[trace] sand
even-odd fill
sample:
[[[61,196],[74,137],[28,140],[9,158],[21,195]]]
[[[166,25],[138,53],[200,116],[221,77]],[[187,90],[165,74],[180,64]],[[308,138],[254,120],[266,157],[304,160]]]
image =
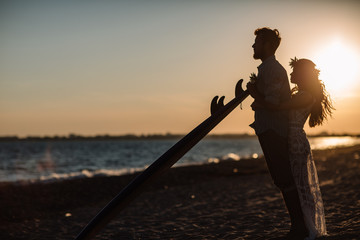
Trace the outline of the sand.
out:
[[[289,218],[279,191],[273,184],[266,167],[264,158],[235,161],[229,160],[214,164],[173,168],[153,183],[98,234],[96,239],[274,239],[283,239],[289,228]],[[12,184],[0,182],[0,239],[74,239],[86,224],[125,186],[134,178],[135,174],[117,177],[101,177],[69,180],[52,183]],[[360,233],[360,145],[330,150],[314,151],[324,203],[328,232],[328,236],[319,239],[359,239]]]

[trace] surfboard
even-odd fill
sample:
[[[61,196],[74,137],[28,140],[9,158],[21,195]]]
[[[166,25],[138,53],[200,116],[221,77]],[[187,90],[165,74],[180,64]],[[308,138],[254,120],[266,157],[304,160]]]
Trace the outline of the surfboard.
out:
[[[146,186],[165,172],[170,168],[183,156],[202,139],[229,114],[245,99],[249,96],[249,92],[247,90],[243,90],[242,85],[243,80],[242,79],[237,82],[235,89],[235,97],[224,106],[224,96],[220,97],[216,96],[212,100],[210,109],[211,115],[205,120],[180,140],[154,162],[131,182],[115,197],[92,219],[76,238],[76,240],[81,240],[90,239],[98,233],[115,217],[135,198],[141,193]]]

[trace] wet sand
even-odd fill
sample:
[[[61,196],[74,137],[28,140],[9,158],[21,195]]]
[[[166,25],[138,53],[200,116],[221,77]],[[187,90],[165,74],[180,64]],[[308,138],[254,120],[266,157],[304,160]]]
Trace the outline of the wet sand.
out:
[[[95,239],[283,239],[289,228],[289,219],[281,195],[272,183],[263,158],[234,161],[229,160],[214,164],[173,168],[155,182],[148,186],[145,191],[102,230]],[[19,184],[0,183],[0,239],[74,239],[86,224],[125,186],[134,178],[135,174],[117,177],[100,177],[84,179],[76,179],[53,183]],[[319,239],[359,239],[360,233],[360,145],[358,146],[319,151],[314,151],[324,203],[328,232],[328,236]]]

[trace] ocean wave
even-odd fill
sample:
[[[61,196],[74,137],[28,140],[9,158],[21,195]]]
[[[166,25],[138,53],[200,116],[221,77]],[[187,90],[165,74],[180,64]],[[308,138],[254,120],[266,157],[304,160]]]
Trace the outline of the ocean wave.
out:
[[[145,168],[135,168],[113,169],[100,169],[92,171],[85,169],[79,172],[63,173],[52,173],[49,175],[44,176],[40,176],[40,178],[36,180],[30,180],[31,182],[38,181],[45,183],[49,182],[53,182],[72,179],[86,178],[101,177],[101,176],[105,177],[118,176],[137,173],[145,170],[148,166],[143,167]],[[201,165],[209,163],[218,163],[221,161],[233,160],[238,161],[245,158],[237,154],[233,153],[229,153],[219,158],[209,158],[207,161],[203,162],[180,163],[176,163],[173,167],[179,167],[188,166]],[[258,156],[257,154],[253,154],[251,157]]]
[[[31,180],[33,181],[48,182],[52,182],[71,179],[86,178],[100,177],[103,176],[107,177],[114,176],[118,176],[136,173],[144,170],[144,168],[129,168],[127,169],[100,169],[93,171],[86,170],[86,169],[79,172],[63,173],[50,173],[52,174],[45,176],[41,176],[39,179],[35,180]]]

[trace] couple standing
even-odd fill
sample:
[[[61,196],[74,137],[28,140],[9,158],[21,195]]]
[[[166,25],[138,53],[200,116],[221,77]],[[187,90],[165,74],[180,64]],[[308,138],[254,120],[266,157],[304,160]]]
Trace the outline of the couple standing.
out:
[[[247,88],[254,100],[252,108],[255,112],[255,121],[250,125],[255,131],[261,146],[271,175],[275,185],[280,189],[291,219],[291,228],[285,239],[313,239],[326,234],[326,230],[323,205],[317,174],[309,143],[303,128],[308,116],[310,128],[320,124],[331,114],[333,109],[331,100],[327,94],[323,83],[319,78],[319,72],[312,61],[305,59],[291,59],[290,66],[292,67],[291,82],[296,85],[291,91],[286,71],[274,56],[281,40],[278,29],[260,28],[255,31],[255,42],[252,47],[254,51],[253,59],[259,59],[263,62],[258,68],[258,74],[255,81],[247,84]]]

